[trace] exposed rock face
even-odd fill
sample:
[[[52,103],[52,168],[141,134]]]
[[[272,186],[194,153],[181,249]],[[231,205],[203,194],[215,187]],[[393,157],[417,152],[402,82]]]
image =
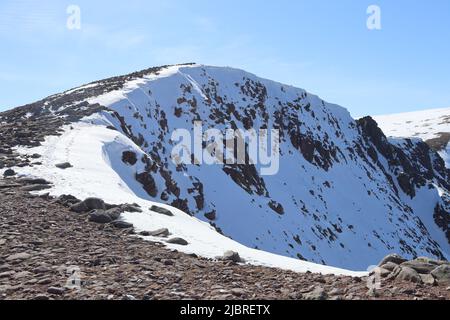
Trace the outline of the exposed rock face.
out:
[[[144,189],[150,196],[155,197],[157,196],[158,192],[156,184],[154,179],[151,174],[147,172],[142,172],[144,173],[136,174],[136,180],[142,184]]]
[[[124,151],[122,155],[122,161],[130,165],[135,165],[137,162],[138,161],[136,153],[131,151]]]

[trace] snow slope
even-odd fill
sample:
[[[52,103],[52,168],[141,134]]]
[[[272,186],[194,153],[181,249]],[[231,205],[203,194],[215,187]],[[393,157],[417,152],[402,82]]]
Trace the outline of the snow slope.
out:
[[[307,268],[325,272],[346,272],[310,264],[304,260],[351,270],[365,270],[393,251],[409,257],[426,256],[443,259],[450,257],[450,245],[443,228],[435,223],[434,212],[439,207],[447,215],[448,175],[439,156],[419,141],[388,141],[371,119],[354,120],[344,108],[327,102],[303,90],[260,78],[242,70],[194,65],[183,65],[158,68],[128,76],[110,79],[84,86],[19,109],[3,116],[3,121],[18,121],[26,115],[30,119],[44,115],[64,118],[70,123],[61,137],[49,137],[42,146],[32,150],[21,148],[21,152],[44,154],[44,166],[32,168],[16,168],[19,173],[44,177],[55,183],[54,194],[72,194],[78,197],[99,196],[112,203],[137,202],[147,209],[153,203],[163,203],[179,209],[174,219],[159,216],[147,211],[143,214],[128,214],[124,217],[142,231],[166,226],[174,235],[184,237],[192,244],[185,249],[211,258],[233,248],[250,262],[302,271]],[[223,131],[230,128],[278,128],[281,134],[280,172],[273,176],[260,176],[260,166],[176,165],[170,159],[173,143],[170,136],[175,129],[193,130],[193,121],[202,121],[204,128],[214,128]],[[122,151],[133,151],[137,156],[137,164],[129,165],[122,161]],[[54,163],[70,161],[74,167],[65,171],[55,170]],[[216,229],[228,237],[221,236]]]
[[[380,127],[388,136],[397,137],[409,137],[420,138],[426,141],[437,137],[440,132],[450,132],[450,108],[445,108],[441,109],[434,109],[405,113],[376,116],[373,117],[378,123]]]

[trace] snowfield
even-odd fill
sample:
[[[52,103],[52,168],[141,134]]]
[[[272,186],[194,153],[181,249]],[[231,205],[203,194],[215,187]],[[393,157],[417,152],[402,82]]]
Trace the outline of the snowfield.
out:
[[[419,138],[425,141],[437,138],[443,133],[450,134],[450,108],[442,108],[440,109],[433,109],[414,112],[377,116],[374,117],[383,131],[390,137]],[[450,168],[450,143],[439,152],[440,156],[443,158],[448,168]]]

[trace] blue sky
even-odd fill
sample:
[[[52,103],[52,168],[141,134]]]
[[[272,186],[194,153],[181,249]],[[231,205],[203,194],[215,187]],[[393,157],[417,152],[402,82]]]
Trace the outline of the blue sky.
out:
[[[261,76],[300,87],[317,94],[328,101],[344,105],[354,115],[381,114],[431,108],[450,107],[450,1],[446,0],[370,0],[281,0],[275,1],[245,0],[210,1],[204,0],[145,0],[110,1],[60,0],[1,0],[0,5],[0,110],[28,103],[58,92],[95,80],[126,73],[156,65],[190,62],[241,68]],[[366,26],[368,5],[377,4],[381,9],[382,30],[368,30]],[[68,30],[66,9],[73,3],[81,8],[81,30]]]

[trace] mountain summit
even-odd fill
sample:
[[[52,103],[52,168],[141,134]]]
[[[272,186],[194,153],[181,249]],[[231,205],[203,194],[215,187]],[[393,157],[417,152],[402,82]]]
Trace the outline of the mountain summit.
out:
[[[450,258],[449,209],[450,173],[440,155],[421,140],[407,138],[387,139],[372,117],[354,120],[346,109],[326,102],[304,90],[263,79],[241,70],[192,64],[153,68],[127,75],[94,82],[0,114],[1,144],[5,146],[1,153],[15,153],[16,157],[4,157],[2,173],[12,169],[22,175],[43,178],[53,183],[52,196],[71,195],[81,199],[97,197],[114,204],[135,203],[144,208],[143,212],[123,213],[123,219],[141,231],[167,228],[173,236],[186,242],[182,250],[208,257],[220,255],[226,250],[236,250],[247,262],[301,270],[314,267],[303,261],[354,270],[365,270],[389,253],[396,252],[410,258],[421,256],[443,259]],[[172,134],[178,130],[194,133],[195,123],[200,123],[204,131],[211,129],[224,133],[228,130],[276,129],[279,133],[279,162],[276,174],[262,175],[260,163],[206,165],[190,153],[192,164],[174,162],[172,152],[177,143]],[[325,272],[340,272],[335,269],[315,267]],[[167,245],[180,248],[180,241]],[[247,143],[246,153],[252,153]],[[148,234],[148,239],[159,238]]]

